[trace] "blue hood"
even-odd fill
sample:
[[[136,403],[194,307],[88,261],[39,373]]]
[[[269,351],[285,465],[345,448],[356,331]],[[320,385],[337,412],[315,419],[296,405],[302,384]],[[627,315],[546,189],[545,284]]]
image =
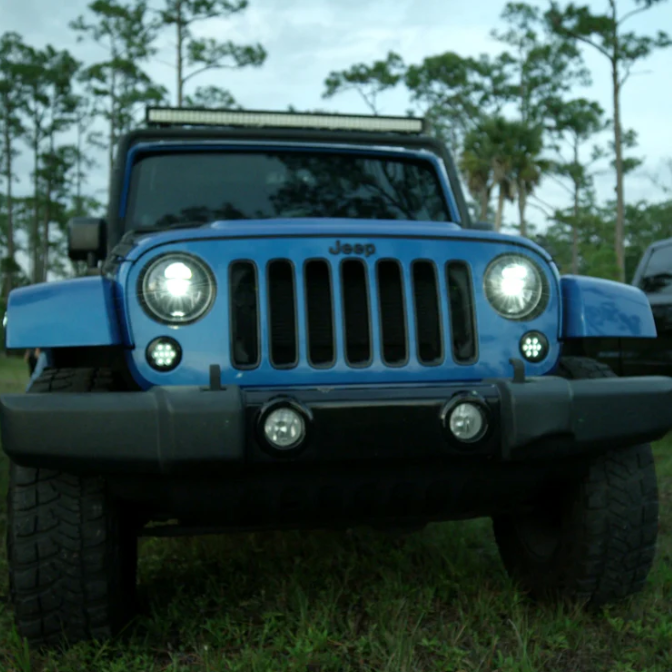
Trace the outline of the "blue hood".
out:
[[[551,261],[550,255],[542,248],[526,238],[498,233],[465,229],[454,223],[446,222],[424,222],[420,221],[310,218],[306,219],[271,219],[218,221],[195,228],[175,229],[162,232],[148,232],[146,237],[140,237],[125,258],[129,261],[135,261],[150,249],[179,241],[193,241],[205,239],[299,237],[360,238],[364,237],[389,238],[420,238],[453,239],[480,241],[494,241],[521,246],[534,251],[547,261]]]

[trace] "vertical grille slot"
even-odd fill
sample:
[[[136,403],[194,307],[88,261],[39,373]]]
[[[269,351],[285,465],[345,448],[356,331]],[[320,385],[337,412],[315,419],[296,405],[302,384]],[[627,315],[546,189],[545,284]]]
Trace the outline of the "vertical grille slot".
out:
[[[239,368],[253,368],[259,365],[260,356],[259,339],[259,313],[257,283],[257,271],[253,262],[243,261],[231,263],[229,275],[229,290],[231,321],[231,356],[233,364]]]
[[[267,269],[267,285],[268,291],[270,356],[272,365],[279,368],[295,367],[298,362],[296,300],[294,270],[290,260],[280,259],[269,262]]]
[[[477,341],[472,280],[468,265],[461,261],[451,261],[446,264],[446,275],[447,281],[453,356],[456,362],[465,364],[473,362],[477,356]]]
[[[384,362],[389,365],[403,365],[408,360],[408,350],[402,273],[400,264],[394,260],[380,260],[377,265],[377,281],[380,316],[381,346],[381,353]]]
[[[443,349],[441,329],[441,316],[439,303],[437,275],[436,268],[432,262],[422,260],[413,263],[412,270],[418,360],[425,365],[439,365],[443,360]]]
[[[313,260],[307,262],[304,269],[308,339],[308,360],[312,366],[325,367],[332,365],[335,359],[335,354],[333,320],[333,303],[330,271],[328,263],[323,260]]]
[[[371,340],[368,292],[366,270],[364,263],[358,260],[346,260],[341,263],[341,279],[344,325],[345,329],[345,351],[347,362],[352,366],[366,366],[371,360]]]

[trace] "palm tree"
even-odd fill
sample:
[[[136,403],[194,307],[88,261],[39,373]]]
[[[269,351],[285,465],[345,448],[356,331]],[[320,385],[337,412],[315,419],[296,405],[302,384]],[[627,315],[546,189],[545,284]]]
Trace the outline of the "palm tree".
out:
[[[480,209],[480,216],[484,217],[487,213],[493,189],[498,188],[498,201],[495,219],[495,230],[500,231],[502,222],[505,200],[514,201],[515,185],[512,179],[512,156],[515,149],[516,132],[512,132],[512,123],[500,116],[484,117],[466,136],[460,164],[465,175],[470,193],[477,199]]]
[[[495,183],[498,187],[498,201],[495,222],[495,229],[498,233],[501,229],[503,217],[504,206],[506,201],[514,202],[516,194],[516,183],[512,178],[511,157],[503,153],[494,161],[494,179]]]
[[[539,126],[530,126],[522,122],[511,122],[510,127],[512,134],[513,147],[510,156],[512,178],[515,184],[518,202],[520,235],[527,236],[527,222],[525,216],[526,208],[529,197],[540,183],[544,173],[550,169],[551,163],[540,156],[543,149],[543,128]]]
[[[464,148],[460,160],[460,167],[466,178],[468,190],[479,206],[478,220],[484,221],[487,217],[492,191],[495,186],[493,164],[491,153],[491,147],[488,142],[488,136],[480,129],[474,129],[465,136]]]

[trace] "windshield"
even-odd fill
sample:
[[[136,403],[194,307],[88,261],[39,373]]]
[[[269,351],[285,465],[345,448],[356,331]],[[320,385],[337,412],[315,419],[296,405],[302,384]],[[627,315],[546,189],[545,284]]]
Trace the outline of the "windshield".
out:
[[[283,218],[354,218],[400,220],[449,221],[450,217],[444,195],[434,167],[429,161],[336,153],[275,151],[271,152],[198,152],[150,155],[133,167],[126,220],[126,229],[160,228],[211,222],[217,220]]]

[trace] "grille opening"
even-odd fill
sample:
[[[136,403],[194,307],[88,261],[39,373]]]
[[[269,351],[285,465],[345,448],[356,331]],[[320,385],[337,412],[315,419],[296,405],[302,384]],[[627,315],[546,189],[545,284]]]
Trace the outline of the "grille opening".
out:
[[[270,357],[272,365],[276,367],[288,367],[295,366],[298,360],[297,337],[297,323],[294,270],[291,261],[281,259],[270,262],[267,269],[267,284],[268,288]]]
[[[252,262],[244,261],[231,263],[230,270],[229,292],[231,319],[231,355],[234,366],[241,368],[253,368],[258,366],[260,357],[259,346],[259,316],[256,267]]]
[[[369,310],[366,271],[364,264],[358,260],[345,260],[341,266],[342,297],[345,328],[345,351],[347,362],[354,366],[362,366],[368,364],[371,358],[371,344]]]
[[[333,315],[333,304],[330,271],[328,263],[323,260],[313,260],[306,263],[304,271],[306,298],[306,306],[308,337],[308,358],[311,365],[316,366],[328,366],[334,363],[335,357]]]
[[[452,350],[455,361],[459,363],[466,363],[473,362],[477,355],[477,344],[474,303],[471,277],[469,267],[465,262],[455,261],[447,263],[446,270],[452,339]]]
[[[420,362],[426,365],[439,365],[443,360],[443,353],[441,329],[441,318],[438,295],[437,275],[434,264],[429,261],[416,261],[412,268],[416,330],[417,348],[417,355]]]
[[[381,260],[377,265],[377,279],[380,314],[381,336],[381,352],[384,363],[391,365],[400,365],[405,363],[408,358],[406,323],[402,274],[400,264],[393,260]]]

